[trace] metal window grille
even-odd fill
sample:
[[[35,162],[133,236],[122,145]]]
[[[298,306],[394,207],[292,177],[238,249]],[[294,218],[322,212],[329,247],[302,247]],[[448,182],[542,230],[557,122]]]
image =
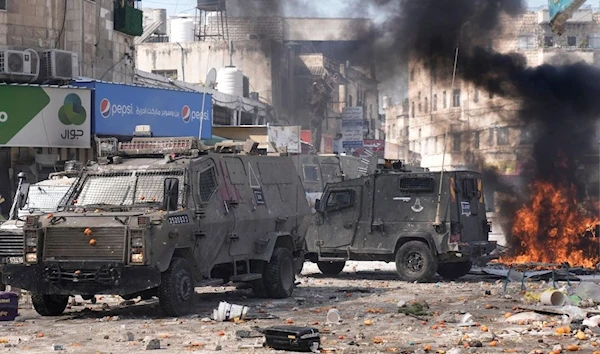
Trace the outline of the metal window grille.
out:
[[[318,169],[316,165],[303,165],[303,169],[304,177],[305,181],[312,182],[314,182],[319,181],[318,170]]]
[[[0,10],[7,10],[7,1],[5,0],[0,0]]]
[[[179,205],[184,204],[185,184],[185,176],[183,170],[160,171],[135,171],[115,171],[103,173],[93,173],[89,172],[83,175],[77,183],[73,194],[70,199],[72,206],[76,206],[83,207],[91,205],[130,206],[149,204],[157,204],[162,203],[164,188],[164,180],[167,178],[179,178]]]
[[[429,177],[403,177],[405,178],[400,178],[399,185],[400,190],[408,192],[430,192],[434,190],[434,179]]]
[[[70,189],[70,185],[60,186],[38,186],[32,185],[29,191],[27,202],[25,206],[22,210],[31,210],[45,212],[49,212],[56,211],[61,200],[67,193]]]
[[[211,167],[204,171],[199,174],[199,190],[200,198],[202,202],[208,202],[212,196],[217,187],[215,168]]]
[[[473,197],[477,195],[477,181],[474,179],[468,178],[463,180],[463,194],[465,198],[469,198]]]

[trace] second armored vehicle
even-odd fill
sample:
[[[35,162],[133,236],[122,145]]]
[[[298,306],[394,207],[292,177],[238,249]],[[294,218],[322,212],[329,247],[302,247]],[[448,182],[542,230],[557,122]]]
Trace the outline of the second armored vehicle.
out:
[[[455,279],[468,273],[473,261],[490,259],[489,254],[497,245],[487,240],[491,227],[486,218],[481,174],[474,172],[443,172],[443,178],[441,172],[411,172],[398,170],[376,173],[369,176],[327,185],[322,198],[316,204],[317,213],[309,228],[306,238],[307,258],[317,264],[323,273],[333,275],[341,272],[347,260],[369,260],[394,261],[400,277],[407,281],[422,281],[430,279],[437,273],[445,278]]]
[[[84,169],[65,200],[63,211],[43,216],[26,216],[24,264],[9,264],[4,267],[4,277],[7,283],[31,291],[34,308],[42,315],[59,315],[65,310],[69,295],[78,294],[89,299],[96,294],[116,294],[128,298],[157,296],[164,314],[178,316],[188,313],[193,305],[194,287],[228,281],[250,283],[257,295],[278,298],[291,296],[295,283],[295,269],[303,260],[304,231],[302,225],[310,210],[291,158],[201,153],[195,138],[135,138],[130,142],[117,143],[116,139],[104,139],[98,142],[100,157],[98,163]]]

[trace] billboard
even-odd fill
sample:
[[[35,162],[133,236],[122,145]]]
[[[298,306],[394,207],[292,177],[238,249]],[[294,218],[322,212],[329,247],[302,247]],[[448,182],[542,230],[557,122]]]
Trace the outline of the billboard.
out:
[[[369,150],[382,159],[385,157],[385,140],[364,139],[363,142],[363,147],[359,148],[354,151],[354,156],[360,156],[364,155],[364,150]]]
[[[363,142],[364,130],[363,123],[363,107],[344,107],[342,114],[342,144],[344,149],[353,149],[363,147]]]
[[[78,82],[78,85],[94,88],[94,111],[92,132],[97,135],[132,135],[137,125],[150,125],[153,135],[157,137],[167,137],[198,136],[202,128],[201,139],[212,139],[212,95],[195,92],[191,92],[99,82]]]
[[[268,126],[267,134],[269,143],[267,152],[272,153],[276,152],[301,153],[301,126]]]
[[[80,88],[65,88],[18,85],[0,85],[0,146],[13,147],[85,148],[89,148],[91,141],[91,103],[92,99],[91,90]]]

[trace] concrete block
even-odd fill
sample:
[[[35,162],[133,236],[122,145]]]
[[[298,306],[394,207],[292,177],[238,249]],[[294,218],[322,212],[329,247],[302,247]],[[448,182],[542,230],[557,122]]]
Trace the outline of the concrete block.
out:
[[[23,44],[23,42],[22,37],[21,37],[9,35],[7,37],[7,45],[20,46],[24,45]]]
[[[9,30],[9,29],[8,25],[4,24],[0,24],[0,36],[6,36],[8,34]]]
[[[12,13],[10,13],[7,14],[7,21],[6,21],[8,24],[23,25],[23,16],[19,14],[10,12]]]
[[[40,42],[38,39],[34,38],[23,38],[22,40],[23,46],[31,48],[40,46]]]
[[[40,19],[44,18],[45,15],[46,17],[46,8],[43,6],[36,6],[35,9],[36,9],[35,12],[36,17],[37,17]]]
[[[48,35],[48,30],[43,28],[33,28],[32,30],[32,34],[34,38],[42,39],[45,40],[50,38]]]

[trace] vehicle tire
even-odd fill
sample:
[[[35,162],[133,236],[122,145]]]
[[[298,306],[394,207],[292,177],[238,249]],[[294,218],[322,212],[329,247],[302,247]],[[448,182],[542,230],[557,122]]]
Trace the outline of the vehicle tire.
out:
[[[281,299],[291,296],[295,285],[295,280],[294,261],[292,253],[289,249],[279,247],[274,249],[270,262],[266,264],[263,273],[264,284],[269,297]]]
[[[158,289],[159,304],[164,314],[168,316],[177,317],[185,315],[189,313],[193,305],[194,289],[194,280],[190,265],[185,258],[174,257],[168,269],[161,274],[161,283]]]
[[[67,306],[68,302],[69,296],[61,295],[47,295],[32,293],[31,296],[33,306],[37,313],[43,316],[58,316],[62,315]]]
[[[343,268],[344,268],[346,263],[345,261],[339,262],[318,261],[317,265],[319,269],[323,274],[333,276],[337,275],[342,272]]]
[[[434,276],[437,270],[437,259],[425,242],[417,241],[410,241],[402,245],[398,250],[397,249],[395,260],[397,272],[398,272],[402,280],[412,282],[423,282],[429,280]]]
[[[455,280],[469,273],[472,267],[472,263],[470,260],[466,262],[443,263],[438,265],[437,272],[441,277],[447,280]]]

